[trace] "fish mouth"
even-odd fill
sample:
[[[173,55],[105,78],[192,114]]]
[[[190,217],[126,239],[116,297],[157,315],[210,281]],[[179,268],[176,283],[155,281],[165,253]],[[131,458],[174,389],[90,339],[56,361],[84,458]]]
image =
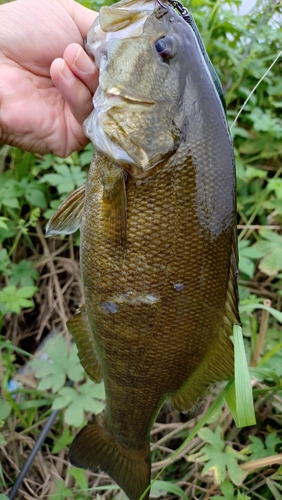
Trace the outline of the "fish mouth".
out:
[[[146,108],[154,106],[155,102],[143,96],[140,98],[123,89],[116,87],[111,87],[105,91],[100,89],[94,97],[94,109],[91,114],[84,122],[84,130],[86,135],[92,142],[97,150],[112,160],[123,166],[135,177],[143,177],[161,158],[156,161],[147,154],[143,146],[134,138],[130,132],[126,130],[126,122],[124,126],[120,124],[120,120],[115,117],[115,112],[123,113],[130,105],[131,113],[137,112]]]
[[[119,121],[105,114],[101,119],[101,124],[107,140],[108,152],[110,149],[110,157],[128,170],[128,172],[136,178],[145,178],[148,172],[157,162],[150,158],[142,146],[128,133],[124,127],[120,125]],[[130,100],[131,104],[136,103],[140,104],[139,101]],[[122,100],[126,102],[127,98]]]
[[[105,92],[106,98],[107,99],[112,100],[115,98],[117,103],[119,99],[121,101],[133,103],[150,106],[155,104],[155,102],[144,96],[140,97],[135,96],[130,93],[124,89],[121,89],[117,87],[113,87]]]

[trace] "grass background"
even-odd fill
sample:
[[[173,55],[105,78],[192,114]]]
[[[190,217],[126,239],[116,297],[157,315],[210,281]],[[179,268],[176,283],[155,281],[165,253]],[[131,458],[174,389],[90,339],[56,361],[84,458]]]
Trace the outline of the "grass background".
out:
[[[213,413],[204,427],[181,450],[174,459],[170,458],[214,401],[222,387],[213,387],[195,411],[183,416],[166,403],[152,430],[152,477],[166,465],[160,481],[155,484],[152,495],[172,500],[177,498],[243,500],[249,499],[278,500],[282,499],[282,434],[281,430],[282,390],[282,340],[281,325],[282,279],[282,162],[282,60],[281,56],[282,10],[281,2],[273,0],[259,0],[247,16],[236,15],[241,0],[192,0],[185,4],[193,14],[208,52],[222,82],[226,97],[228,118],[234,142],[237,172],[238,227],[240,259],[240,304],[246,353],[251,369],[257,425],[249,428],[237,429],[228,408],[223,404]],[[44,230],[47,221],[61,201],[85,180],[93,151],[90,144],[84,151],[63,159],[50,155],[35,155],[4,145],[0,150],[0,326],[0,376],[1,384],[0,407],[0,491],[4,496],[9,491],[53,408],[61,410],[18,494],[17,499],[87,500],[91,498],[124,499],[123,495],[104,473],[95,474],[72,468],[67,459],[67,448],[76,432],[86,421],[90,412],[99,411],[103,406],[103,387],[86,380],[65,325],[82,299],[79,268],[79,234],[45,241]],[[97,10],[105,2],[83,1],[83,5]],[[72,380],[73,387],[66,387],[66,379]],[[241,112],[233,127],[234,118]]]

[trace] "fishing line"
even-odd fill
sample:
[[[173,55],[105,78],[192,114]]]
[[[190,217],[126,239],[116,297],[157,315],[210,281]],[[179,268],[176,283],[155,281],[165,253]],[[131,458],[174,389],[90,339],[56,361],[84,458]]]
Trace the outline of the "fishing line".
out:
[[[25,476],[30,468],[38,452],[42,446],[46,437],[48,434],[60,410],[54,410],[49,417],[40,435],[25,463],[12,488],[8,495],[9,500],[13,500],[21,485]]]
[[[58,409],[52,412],[49,417],[40,434],[38,439],[35,444],[23,467],[18,476],[11,490],[8,495],[9,500],[13,500],[21,485],[25,476],[30,468],[38,452],[42,446],[60,410]],[[69,387],[73,385],[73,382],[70,380],[68,380],[65,387]]]
[[[236,116],[230,128],[230,131],[235,124],[238,118],[242,112],[249,100],[256,90],[260,84],[261,83],[272,68],[282,54],[282,50],[280,50],[280,51],[270,66],[252,90]]]

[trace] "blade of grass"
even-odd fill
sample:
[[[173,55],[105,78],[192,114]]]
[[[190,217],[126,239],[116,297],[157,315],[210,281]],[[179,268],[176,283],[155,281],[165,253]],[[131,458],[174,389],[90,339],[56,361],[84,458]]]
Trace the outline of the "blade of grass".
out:
[[[233,337],[235,356],[235,386],[236,408],[236,424],[238,428],[257,424],[256,421],[254,410],[251,380],[243,340],[242,329],[240,325],[233,325]]]
[[[279,311],[271,307],[267,306],[263,304],[259,304],[253,303],[255,304],[246,304],[241,306],[240,309],[240,313],[257,309],[263,309],[267,310],[271,314],[281,323],[282,323],[282,312]]]

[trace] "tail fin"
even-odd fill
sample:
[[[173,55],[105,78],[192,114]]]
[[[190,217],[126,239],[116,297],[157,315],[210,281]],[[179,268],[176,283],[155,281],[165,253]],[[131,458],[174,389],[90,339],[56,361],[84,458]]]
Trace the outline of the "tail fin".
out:
[[[71,463],[75,466],[95,471],[99,467],[104,471],[108,473],[111,477],[124,491],[130,500],[138,500],[150,483],[150,454],[149,443],[145,446],[144,450],[131,450],[124,447],[117,443],[105,428],[103,424],[104,417],[103,412],[97,416],[94,416],[90,423],[80,431],[74,440],[70,448],[69,457]],[[149,500],[149,493],[144,498],[144,500]]]

